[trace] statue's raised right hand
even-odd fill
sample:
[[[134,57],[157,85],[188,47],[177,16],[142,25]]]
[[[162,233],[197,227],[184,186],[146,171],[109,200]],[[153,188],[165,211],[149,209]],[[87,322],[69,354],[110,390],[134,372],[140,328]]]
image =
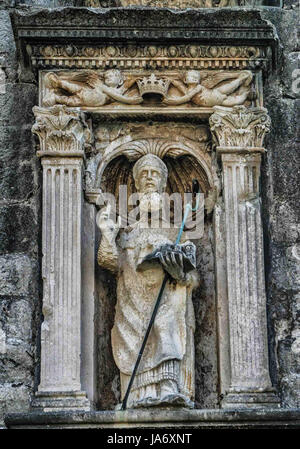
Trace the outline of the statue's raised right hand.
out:
[[[100,210],[97,215],[96,220],[97,225],[101,231],[101,232],[104,236],[110,240],[115,239],[119,231],[120,227],[120,221],[119,219],[117,223],[113,221],[110,217],[111,212],[111,208],[110,204],[108,204]]]

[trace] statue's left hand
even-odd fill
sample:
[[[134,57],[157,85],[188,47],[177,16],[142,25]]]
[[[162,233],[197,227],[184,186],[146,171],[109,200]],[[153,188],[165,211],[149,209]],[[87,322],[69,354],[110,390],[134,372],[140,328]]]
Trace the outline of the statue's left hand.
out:
[[[167,252],[160,253],[159,258],[162,265],[165,270],[170,274],[172,278],[179,281],[183,281],[185,280],[185,276],[183,260],[183,255],[177,252],[169,251],[165,251]]]

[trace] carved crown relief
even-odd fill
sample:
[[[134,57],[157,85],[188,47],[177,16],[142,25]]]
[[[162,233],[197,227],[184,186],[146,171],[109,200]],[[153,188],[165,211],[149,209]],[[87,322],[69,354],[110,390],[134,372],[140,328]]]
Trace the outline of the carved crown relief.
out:
[[[253,85],[253,74],[249,71],[208,71],[188,70],[184,73],[176,72],[146,72],[142,73],[136,72],[122,72],[116,69],[111,69],[104,72],[88,70],[69,72],[45,72],[42,81],[42,105],[47,107],[59,104],[71,107],[92,108],[101,108],[108,105],[117,107],[124,106],[128,107],[136,105],[158,107],[168,107],[173,106],[209,108],[220,106],[251,105],[256,96]]]

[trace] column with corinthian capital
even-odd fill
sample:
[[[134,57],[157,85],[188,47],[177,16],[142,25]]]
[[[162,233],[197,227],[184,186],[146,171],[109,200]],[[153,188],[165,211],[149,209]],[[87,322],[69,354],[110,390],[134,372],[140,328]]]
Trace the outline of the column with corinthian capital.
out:
[[[50,108],[34,107],[36,121],[31,131],[39,137],[40,147],[38,152],[43,168],[43,205],[42,228],[42,247],[43,257],[42,266],[43,286],[43,321],[41,331],[41,362],[40,383],[32,405],[45,411],[77,409],[90,410],[90,402],[82,390],[81,379],[81,234],[82,208],[82,172],[85,142],[88,130],[81,113],[75,109],[69,109],[64,106],[54,106]]]
[[[219,320],[219,343],[222,407],[226,408],[271,407],[278,406],[278,400],[274,392],[269,374],[266,305],[263,246],[263,237],[261,217],[261,204],[259,188],[261,155],[264,151],[263,144],[265,133],[269,131],[270,121],[265,108],[246,108],[242,105],[231,108],[215,107],[210,119],[210,126],[217,152],[220,156],[222,164],[223,190],[223,204],[216,212],[216,221],[223,237],[217,236],[216,261],[218,307],[220,315]],[[224,268],[217,259],[219,253],[224,255]]]

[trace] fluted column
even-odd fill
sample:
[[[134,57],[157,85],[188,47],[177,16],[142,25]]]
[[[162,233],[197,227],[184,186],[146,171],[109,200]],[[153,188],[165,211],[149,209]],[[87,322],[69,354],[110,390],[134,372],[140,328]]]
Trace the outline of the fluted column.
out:
[[[88,131],[80,112],[75,109],[69,109],[64,106],[55,106],[51,108],[34,107],[36,122],[31,130],[39,137],[40,147],[37,154],[41,159],[43,170],[42,250],[43,254],[42,268],[43,284],[43,321],[41,331],[41,360],[40,383],[33,405],[48,410],[90,409],[90,405],[85,393],[81,387],[81,234],[82,208],[82,173],[85,137]]]
[[[223,192],[223,212],[225,251],[225,266],[227,286],[227,318],[228,334],[228,367],[221,366],[221,376],[224,369],[227,384],[223,396],[222,407],[248,407],[277,406],[278,402],[272,387],[269,374],[265,285],[263,247],[263,238],[261,216],[261,204],[259,187],[261,156],[264,134],[269,131],[270,120],[264,108],[254,108],[250,109],[240,106],[232,109],[217,107],[210,118],[211,129],[216,145],[216,150],[222,160]],[[224,352],[224,340],[221,344]]]

